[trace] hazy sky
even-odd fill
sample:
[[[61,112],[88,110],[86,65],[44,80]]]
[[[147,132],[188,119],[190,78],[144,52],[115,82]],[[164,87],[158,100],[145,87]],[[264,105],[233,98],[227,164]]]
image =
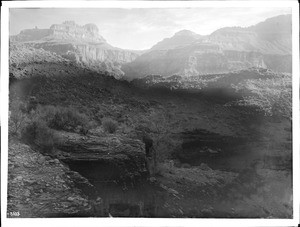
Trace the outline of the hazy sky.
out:
[[[134,9],[81,9],[45,8],[41,9],[37,8],[31,9],[10,9],[10,35],[18,34],[23,29],[38,27],[39,28],[48,28],[53,24],[59,24],[66,20],[74,20],[77,24],[82,25],[89,23],[93,23],[97,25],[102,36],[106,39],[108,43],[114,46],[126,49],[147,49],[163,39],[171,36],[178,31],[184,29],[190,30],[202,35],[209,34],[219,28],[229,26],[240,26],[244,27],[252,25],[262,21],[267,18],[283,14],[291,14],[291,8],[202,8],[164,9],[160,8]]]

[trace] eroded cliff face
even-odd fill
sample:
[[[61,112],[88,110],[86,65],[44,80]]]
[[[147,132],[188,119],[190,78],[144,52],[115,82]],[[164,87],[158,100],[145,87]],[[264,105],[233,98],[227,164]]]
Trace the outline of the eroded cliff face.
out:
[[[130,79],[139,78],[149,75],[161,75],[165,77],[176,75],[187,77],[206,74],[223,73],[255,67],[264,68],[279,72],[292,72],[292,58],[291,21],[291,15],[284,15],[272,18],[253,26],[245,28],[237,27],[228,27],[220,29],[207,36],[201,36],[189,31],[182,31],[177,33],[172,37],[164,40],[155,45],[146,53],[140,56],[134,61],[124,65],[122,69],[125,73],[126,77]]]
[[[104,72],[102,71],[107,71],[116,77],[121,77],[125,74],[120,69],[121,65],[133,61],[139,55],[135,52],[116,48],[108,44],[104,38],[99,34],[99,30],[97,26],[93,24],[88,24],[81,26],[72,21],[67,21],[61,24],[54,24],[48,29],[40,29],[36,28],[23,30],[17,35],[10,38],[11,42],[31,42],[33,47],[37,49],[41,48],[45,50],[59,55],[64,58],[85,66],[94,70]]]
[[[64,58],[82,65],[88,68],[92,69],[96,71],[102,72],[106,71],[113,75],[117,78],[121,78],[124,74],[121,70],[121,65],[133,61],[138,56],[137,54],[129,51],[118,49],[109,49],[104,46],[107,44],[95,44],[73,43],[44,42],[35,44],[35,48],[41,48],[47,51],[56,53],[57,54]]]
[[[30,29],[24,30],[18,35],[10,37],[12,42],[31,43],[34,48],[39,49],[43,49],[51,53],[54,53],[65,59],[69,60],[89,69],[100,72],[106,71],[117,78],[121,78],[125,76],[128,80],[144,77],[148,75],[161,75],[166,77],[176,75],[187,77],[207,74],[222,73],[245,69],[252,67],[266,68],[278,72],[292,72],[292,64],[291,15],[283,15],[272,18],[253,26],[244,28],[238,27],[227,27],[219,29],[211,34],[206,36],[202,36],[187,30],[183,30],[176,33],[173,37],[165,39],[155,45],[149,50],[143,53],[116,48],[107,43],[105,39],[99,34],[99,30],[95,24],[87,24],[83,26],[79,26],[72,21],[67,21],[61,24],[54,24],[48,29]]]
[[[289,71],[289,66],[284,64],[281,68],[274,62],[277,58],[279,62],[284,58],[281,56],[277,57],[272,55],[264,55],[258,52],[253,52],[233,50],[223,50],[220,46],[213,44],[195,44],[186,47],[167,50],[155,50],[141,56],[134,61],[130,63],[123,65],[122,68],[128,78],[132,79],[154,74],[158,74],[164,76],[180,75],[185,77],[194,76],[205,74],[225,73],[237,70],[246,69],[251,67],[268,68],[276,67],[280,71],[283,69]],[[287,62],[290,56],[286,56]]]
[[[107,41],[99,34],[99,30],[98,27],[94,24],[87,24],[83,26],[78,25],[73,21],[65,21],[64,23],[60,24],[53,24],[50,28],[51,32],[53,35],[55,37],[62,40],[71,40],[84,42],[97,43],[104,43]]]
[[[114,181],[121,182],[125,181],[132,182],[143,180],[146,178],[147,174],[146,163],[146,159],[144,147],[141,141],[122,136],[90,136],[89,138],[73,133],[61,132],[57,132],[61,141],[55,154],[58,157],[64,162],[69,164],[70,168],[80,173],[92,182],[103,181]]]

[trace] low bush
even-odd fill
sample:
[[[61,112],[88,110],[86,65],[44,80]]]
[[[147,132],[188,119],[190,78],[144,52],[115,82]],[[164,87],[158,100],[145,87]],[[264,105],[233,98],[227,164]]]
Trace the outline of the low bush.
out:
[[[34,114],[38,118],[42,119],[46,123],[48,127],[58,130],[62,130],[87,134],[88,130],[92,127],[92,125],[89,119],[86,115],[71,107],[62,107],[56,106],[58,107],[50,106],[38,106],[36,111]]]
[[[31,112],[31,111],[36,109],[38,104],[36,97],[32,96],[29,98],[29,100],[27,104],[27,111],[28,113]]]
[[[102,124],[105,131],[111,133],[117,132],[116,131],[118,127],[118,123],[114,120],[110,118],[103,118],[102,120]]]
[[[92,123],[86,115],[79,112],[73,108],[62,107],[48,106],[44,106],[38,105],[35,109],[33,108],[28,112],[25,104],[21,101],[15,100],[10,103],[9,130],[11,134],[19,137],[20,136],[23,141],[29,144],[34,144],[40,147],[45,151],[52,151],[54,144],[54,134],[53,129],[60,130],[71,131],[84,134],[88,133],[89,129],[93,127]]]
[[[22,140],[30,144],[34,144],[40,147],[43,151],[48,152],[52,150],[54,146],[54,136],[53,132],[47,125],[43,120],[37,119],[35,119],[31,121],[23,128],[21,136]]]
[[[22,101],[18,100],[13,100],[15,101],[10,102],[9,111],[9,133],[10,133],[17,136],[19,135],[22,129],[25,125],[27,120],[26,110],[26,106],[25,105]]]

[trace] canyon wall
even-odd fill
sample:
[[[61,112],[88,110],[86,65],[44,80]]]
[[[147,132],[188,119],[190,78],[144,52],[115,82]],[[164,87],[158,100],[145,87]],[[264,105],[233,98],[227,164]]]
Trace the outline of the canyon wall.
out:
[[[277,72],[283,72],[292,73],[292,64],[291,15],[282,15],[276,17],[270,18],[254,26],[244,28],[240,27],[227,27],[219,29],[207,36],[201,36],[190,31],[184,30],[176,33],[173,37],[165,39],[153,46],[148,52],[143,54],[133,61],[122,66],[122,70],[128,79],[140,78],[149,75],[160,75],[166,77],[174,75],[178,75],[186,77],[206,74],[223,73],[255,67],[270,69]]]
[[[18,35],[10,37],[11,43],[31,43],[31,46],[37,49],[42,49],[59,55],[64,58],[85,66],[89,68],[100,72],[107,71],[117,78],[121,78],[124,74],[120,69],[122,64],[133,61],[138,56],[137,52],[116,48],[107,43],[105,39],[99,34],[99,30],[97,26],[93,24],[88,24],[81,26],[72,21],[67,21],[60,24],[54,24],[48,29],[42,29],[36,28],[23,30]]]

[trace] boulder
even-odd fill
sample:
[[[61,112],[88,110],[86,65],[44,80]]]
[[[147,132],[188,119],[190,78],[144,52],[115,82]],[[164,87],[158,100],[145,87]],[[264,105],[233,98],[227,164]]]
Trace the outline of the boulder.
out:
[[[205,171],[209,170],[213,170],[206,164],[204,163],[200,163],[202,164],[198,167],[202,170],[206,170]]]
[[[88,178],[95,182],[100,181],[134,181],[138,179],[145,178],[147,174],[147,170],[145,164],[146,158],[144,144],[139,140],[133,139],[118,135],[109,135],[100,137],[98,136],[84,136],[74,133],[68,133],[64,132],[59,134],[61,141],[55,154],[56,157],[69,165],[71,169],[77,171]]]

